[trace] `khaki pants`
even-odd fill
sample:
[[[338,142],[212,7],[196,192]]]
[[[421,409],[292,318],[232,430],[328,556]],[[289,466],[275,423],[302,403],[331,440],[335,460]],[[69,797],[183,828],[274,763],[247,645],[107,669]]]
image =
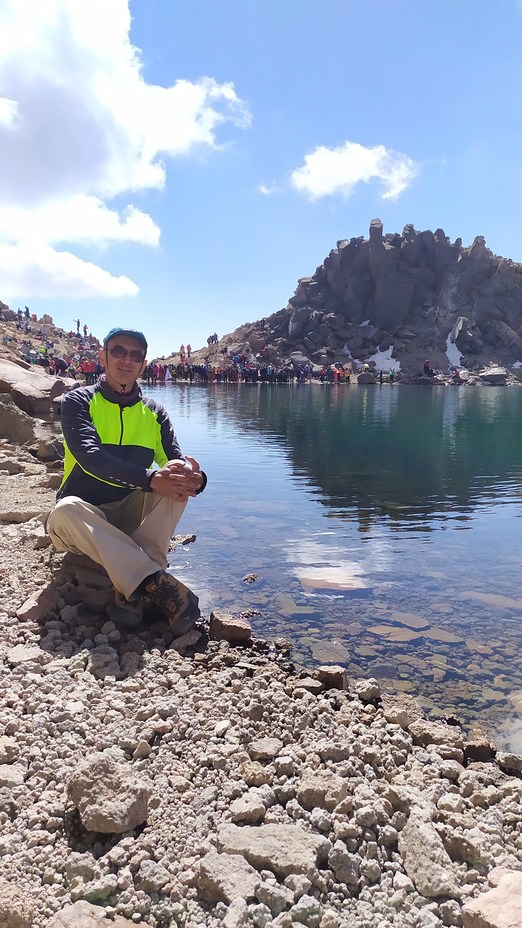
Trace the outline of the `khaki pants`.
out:
[[[47,521],[47,531],[55,548],[59,551],[68,551],[78,554],[84,554],[104,567],[115,588],[129,599],[143,579],[159,570],[167,568],[167,556],[170,540],[185,508],[187,502],[178,502],[156,492],[151,493],[135,490],[122,501],[95,506],[73,496],[61,499],[50,514]]]

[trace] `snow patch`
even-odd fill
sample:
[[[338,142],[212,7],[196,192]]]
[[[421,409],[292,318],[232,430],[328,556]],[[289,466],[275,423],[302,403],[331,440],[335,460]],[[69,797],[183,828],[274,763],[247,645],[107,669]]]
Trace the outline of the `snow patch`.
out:
[[[366,364],[374,360],[377,369],[387,372],[391,370],[400,371],[400,362],[392,357],[393,351],[393,344],[384,352],[379,350],[373,355],[366,359]]]
[[[457,337],[461,330],[465,320],[465,317],[459,317],[455,325],[449,333],[446,340],[446,355],[451,366],[460,368],[462,360],[462,355],[455,343]]]

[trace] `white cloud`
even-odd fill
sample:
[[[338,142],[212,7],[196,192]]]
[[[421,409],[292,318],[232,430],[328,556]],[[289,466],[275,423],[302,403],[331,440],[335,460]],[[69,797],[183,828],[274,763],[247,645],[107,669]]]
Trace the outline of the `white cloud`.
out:
[[[338,194],[344,197],[349,197],[358,183],[379,180],[384,188],[382,199],[394,199],[407,188],[418,172],[419,166],[407,156],[387,149],[382,145],[371,147],[365,147],[357,143],[347,141],[342,145],[332,150],[320,145],[312,153],[305,156],[305,164],[291,173],[291,183],[293,187],[313,200],[329,195]]]
[[[271,185],[261,184],[257,188],[259,192],[265,196],[270,196],[278,192],[279,188],[276,184]]]
[[[138,292],[138,286],[126,276],[116,277],[97,265],[79,258],[69,252],[60,252],[47,245],[33,241],[28,247],[26,243],[18,243],[14,245],[0,245],[0,266],[2,287],[7,293],[27,297],[108,297],[135,296]]]
[[[12,129],[16,126],[18,111],[18,106],[15,101],[5,98],[0,98],[0,126],[3,126],[7,129]]]
[[[47,295],[116,295],[137,292],[136,285],[70,253],[54,251],[52,245],[66,242],[73,247],[129,242],[156,246],[161,232],[151,217],[131,204],[117,209],[110,201],[152,188],[163,188],[166,176],[165,158],[188,154],[200,146],[219,148],[215,132],[225,120],[245,128],[251,119],[231,83],[221,84],[206,76],[194,84],[181,79],[168,88],[145,82],[138,50],[129,42],[130,16],[127,0],[2,0],[0,11],[2,54],[0,61],[0,275],[3,296]],[[45,253],[49,274],[40,259]]]

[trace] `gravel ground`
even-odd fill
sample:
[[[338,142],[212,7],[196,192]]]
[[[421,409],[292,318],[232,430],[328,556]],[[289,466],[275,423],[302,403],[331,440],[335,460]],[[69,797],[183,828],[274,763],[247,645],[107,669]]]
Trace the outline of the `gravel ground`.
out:
[[[307,926],[314,928],[432,928],[439,926],[501,926],[508,912],[514,926],[522,925],[521,757],[497,753],[485,739],[469,741],[459,725],[427,721],[412,699],[385,696],[374,680],[347,681],[342,668],[324,668],[313,675],[295,671],[286,650],[251,637],[245,644],[211,638],[209,617],[197,632],[175,642],[159,620],[138,635],[121,632],[106,618],[107,580],[92,565],[51,552],[38,514],[52,506],[56,476],[33,456],[4,442],[0,447],[0,569],[3,581],[0,597],[0,926],[12,928],[146,924],[152,926]],[[231,639],[244,624],[222,620]]]

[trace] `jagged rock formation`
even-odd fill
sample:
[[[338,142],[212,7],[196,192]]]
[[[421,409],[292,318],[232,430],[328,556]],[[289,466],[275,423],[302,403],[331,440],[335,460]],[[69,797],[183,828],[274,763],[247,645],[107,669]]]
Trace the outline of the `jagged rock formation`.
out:
[[[482,236],[477,236],[470,247],[464,247],[461,239],[451,242],[442,230],[418,232],[412,225],[406,225],[402,233],[384,233],[381,220],[375,218],[370,225],[368,240],[361,237],[340,241],[312,276],[300,278],[295,292],[283,310],[253,324],[243,326],[220,342],[277,363],[307,359],[316,365],[354,359],[365,362],[377,353],[388,353],[406,373],[416,373],[428,357],[437,368],[446,371],[449,363],[459,363],[473,371],[492,362],[509,366],[522,358],[522,264],[495,255],[488,249]]]

